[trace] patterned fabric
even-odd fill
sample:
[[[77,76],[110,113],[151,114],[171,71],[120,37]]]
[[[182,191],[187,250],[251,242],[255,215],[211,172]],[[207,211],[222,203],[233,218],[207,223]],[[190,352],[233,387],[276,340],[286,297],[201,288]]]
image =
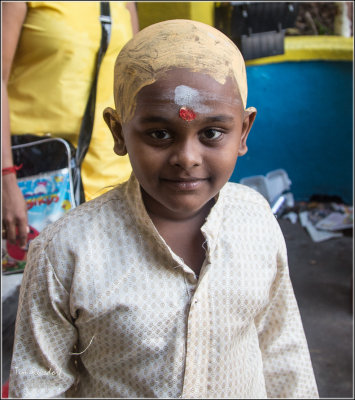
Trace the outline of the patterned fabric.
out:
[[[51,133],[52,136],[65,138],[76,146],[82,119],[89,95],[93,77],[97,55],[101,42],[100,2],[92,1],[36,1],[27,3],[27,12],[12,67],[8,85],[11,131],[14,135],[30,133],[40,135]],[[112,1],[110,5],[112,26],[110,42],[99,70],[93,134],[88,152],[85,157],[82,168],[82,175],[86,197],[88,200],[103,193],[104,188],[127,180],[132,171],[128,157],[117,157],[112,150],[114,145],[112,135],[102,118],[103,110],[108,106],[113,106],[113,70],[117,55],[126,42],[132,37],[131,17],[124,1]]]
[[[70,397],[249,398],[317,398],[318,394],[308,349],[298,309],[289,277],[285,244],[280,228],[265,199],[253,190],[238,184],[226,183],[201,230],[205,237],[206,258],[199,277],[169,248],[154,226],[144,207],[138,182],[133,174],[129,181],[70,212],[60,220],[50,226],[32,243],[21,289],[10,381],[10,397]]]

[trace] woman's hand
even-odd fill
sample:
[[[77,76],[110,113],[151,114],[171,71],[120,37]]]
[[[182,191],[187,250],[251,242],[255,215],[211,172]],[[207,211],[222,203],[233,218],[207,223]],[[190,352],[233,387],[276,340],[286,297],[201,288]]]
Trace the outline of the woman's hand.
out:
[[[2,238],[9,240],[10,243],[15,244],[18,238],[20,247],[25,247],[27,243],[28,228],[27,215],[27,208],[25,200],[16,180],[16,175],[14,173],[2,176]]]

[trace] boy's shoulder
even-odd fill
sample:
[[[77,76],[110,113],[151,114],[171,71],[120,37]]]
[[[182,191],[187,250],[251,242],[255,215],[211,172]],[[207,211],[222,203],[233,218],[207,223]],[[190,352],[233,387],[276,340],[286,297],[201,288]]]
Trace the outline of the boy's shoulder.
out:
[[[259,207],[264,208],[270,212],[270,207],[269,203],[264,196],[255,190],[247,186],[237,183],[231,182],[227,182],[223,189],[223,193],[224,197],[228,199],[228,201],[238,201],[239,204],[243,204],[251,206]]]
[[[264,196],[255,190],[242,184],[236,183],[228,182],[223,189],[221,200],[221,211],[220,216],[223,221],[223,229],[227,237],[230,236],[234,242],[235,238],[230,232],[237,232],[243,239],[252,240],[258,240],[267,243],[273,242],[277,244],[280,237],[280,227],[268,201]]]
[[[100,227],[104,226],[106,221],[112,222],[112,219],[119,214],[126,214],[125,188],[125,184],[123,183],[92,200],[86,202],[71,210],[58,220],[45,227],[39,236],[39,238],[48,242],[60,236],[72,235],[75,230],[78,233],[81,238],[87,230],[93,229],[97,230]]]

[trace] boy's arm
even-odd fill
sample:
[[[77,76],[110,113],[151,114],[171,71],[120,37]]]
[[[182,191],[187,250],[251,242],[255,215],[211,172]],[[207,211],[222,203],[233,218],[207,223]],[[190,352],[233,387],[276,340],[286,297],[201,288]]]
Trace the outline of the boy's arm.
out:
[[[277,256],[277,272],[269,295],[270,301],[267,307],[259,316],[256,322],[263,362],[265,382],[268,397],[275,398],[318,398],[318,392],[308,348],[298,307],[294,294],[289,274],[285,241],[278,223],[274,220],[277,240],[279,249]]]
[[[77,332],[72,323],[69,308],[69,294],[56,275],[40,241],[36,240],[31,244],[20,292],[19,305],[16,322],[15,337],[12,362],[10,374],[9,397],[30,398],[65,397],[65,392],[75,383],[75,368],[70,353],[74,351],[73,347],[77,340]]]

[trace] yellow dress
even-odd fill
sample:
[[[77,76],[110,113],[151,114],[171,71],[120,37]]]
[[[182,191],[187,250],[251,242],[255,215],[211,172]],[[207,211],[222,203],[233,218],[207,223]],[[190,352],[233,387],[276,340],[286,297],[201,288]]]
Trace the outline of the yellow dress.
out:
[[[82,119],[90,90],[95,68],[96,57],[101,41],[100,2],[50,2],[27,2],[28,10],[14,60],[8,87],[10,111],[11,134],[22,134],[29,133],[43,135],[50,133],[52,136],[65,138],[76,146]],[[115,60],[121,48],[132,36],[132,29],[130,15],[125,2],[110,2],[112,22],[112,29],[110,43],[101,65],[99,76],[93,133],[89,149],[82,166],[82,173],[86,199],[91,199],[106,191],[107,187],[115,185],[127,179],[132,170],[127,156],[119,157],[113,151],[113,138],[103,119],[102,113],[106,106],[114,107],[113,92],[113,70]]]

